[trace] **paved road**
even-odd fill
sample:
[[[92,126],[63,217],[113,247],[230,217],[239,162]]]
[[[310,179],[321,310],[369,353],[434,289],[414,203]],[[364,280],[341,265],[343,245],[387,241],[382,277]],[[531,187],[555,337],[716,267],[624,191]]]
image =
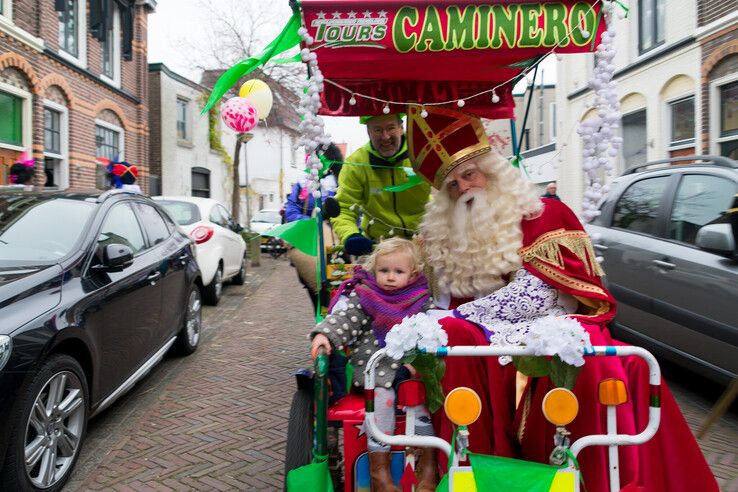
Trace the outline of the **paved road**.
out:
[[[168,358],[126,396],[89,424],[87,443],[65,492],[93,490],[140,491],[221,490],[281,490],[287,418],[293,387],[290,371],[308,363],[306,334],[311,317],[309,301],[286,260],[262,259],[262,267],[251,269],[246,286],[228,286],[218,308],[205,308],[203,338],[199,351],[187,358]],[[724,491],[738,492],[738,413],[734,411],[720,421],[701,445]],[[720,391],[714,387],[667,368],[667,376],[674,377],[671,386],[692,428],[696,430]]]

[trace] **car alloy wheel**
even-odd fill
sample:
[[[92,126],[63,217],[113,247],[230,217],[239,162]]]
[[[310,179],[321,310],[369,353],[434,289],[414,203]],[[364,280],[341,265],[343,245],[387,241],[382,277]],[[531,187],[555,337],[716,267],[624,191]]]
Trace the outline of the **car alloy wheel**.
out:
[[[26,423],[24,453],[26,474],[31,483],[38,488],[49,488],[66,476],[74,462],[82,441],[82,436],[85,428],[86,410],[85,394],[82,383],[76,374],[70,371],[62,371],[56,373],[45,383],[35,399]]]
[[[195,347],[198,345],[201,331],[202,304],[199,291],[196,288],[191,290],[188,301],[187,312],[187,317],[185,323],[187,338],[190,345]]]

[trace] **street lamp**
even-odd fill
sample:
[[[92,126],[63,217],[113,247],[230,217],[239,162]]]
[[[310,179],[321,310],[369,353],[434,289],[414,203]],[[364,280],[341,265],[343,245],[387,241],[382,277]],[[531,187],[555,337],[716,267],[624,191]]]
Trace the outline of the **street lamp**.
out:
[[[234,154],[232,176],[233,183],[232,194],[232,214],[235,221],[239,223],[240,213],[240,177],[239,173],[240,161],[241,145],[249,142],[253,137],[253,133],[238,133],[236,140]],[[247,217],[246,226],[249,227],[251,216],[250,210],[249,191],[248,162],[245,155],[244,159],[245,163],[246,213]]]

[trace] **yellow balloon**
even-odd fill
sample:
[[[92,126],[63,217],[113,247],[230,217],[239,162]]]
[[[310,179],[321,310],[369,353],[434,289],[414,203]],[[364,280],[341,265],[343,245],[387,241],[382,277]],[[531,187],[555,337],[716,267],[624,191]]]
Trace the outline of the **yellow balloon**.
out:
[[[273,103],[273,98],[272,91],[266,83],[257,79],[252,79],[247,81],[240,87],[239,96],[247,99],[253,104],[257,111],[257,114],[260,119],[265,119],[271,110]]]

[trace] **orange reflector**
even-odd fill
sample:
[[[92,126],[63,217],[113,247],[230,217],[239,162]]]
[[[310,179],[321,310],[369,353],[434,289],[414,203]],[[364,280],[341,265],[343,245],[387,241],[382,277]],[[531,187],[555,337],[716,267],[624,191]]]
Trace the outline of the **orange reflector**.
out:
[[[599,400],[601,404],[610,406],[611,405],[618,405],[628,402],[628,397],[624,382],[621,380],[612,378],[610,379],[606,379],[600,382],[598,388]]]
[[[447,396],[444,403],[444,408],[448,417],[454,424],[466,426],[471,424],[477,420],[481,412],[481,400],[475,391],[466,387],[459,387],[452,390]]]
[[[576,397],[570,390],[563,388],[554,388],[545,395],[542,405],[543,414],[548,421],[557,426],[563,426],[572,422],[577,415],[578,411],[578,401]]]

